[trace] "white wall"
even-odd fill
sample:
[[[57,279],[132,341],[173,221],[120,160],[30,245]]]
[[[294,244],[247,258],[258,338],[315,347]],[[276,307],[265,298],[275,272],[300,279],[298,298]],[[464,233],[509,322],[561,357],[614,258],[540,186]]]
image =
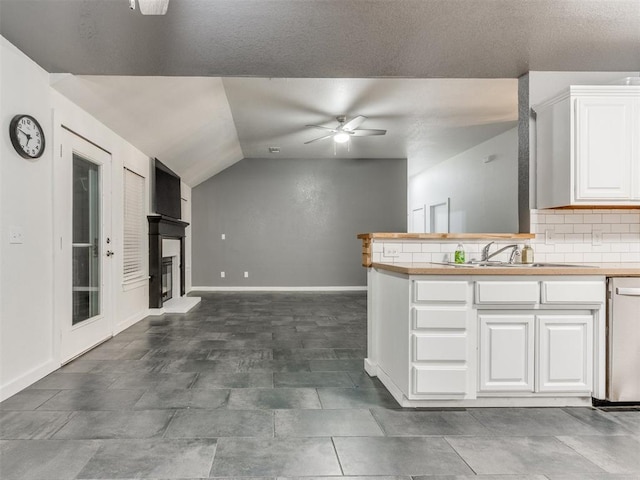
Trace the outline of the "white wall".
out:
[[[1,199],[0,222],[1,226],[0,241],[3,251],[0,268],[2,291],[0,310],[0,400],[6,397],[6,391],[13,393],[57,367],[53,358],[53,287],[52,210],[52,146],[50,142],[52,135],[51,99],[48,84],[48,74],[0,37],[0,75],[2,79],[0,95],[0,169]],[[43,156],[36,160],[26,160],[17,155],[10,142],[8,132],[11,118],[18,113],[30,114],[40,121],[47,141]],[[17,245],[8,244],[10,227],[22,227],[25,243]]]
[[[627,77],[639,76],[640,72],[568,72],[530,71],[529,76],[529,104],[530,108],[558,94],[572,85],[607,85]],[[536,125],[535,118],[531,115],[529,126],[529,189],[530,209],[536,209]]]
[[[412,210],[426,205],[425,214],[428,232],[430,205],[439,203],[450,197],[450,231],[456,233],[477,232],[498,233],[502,232],[511,233],[518,231],[517,206],[517,160],[518,137],[517,128],[513,128],[468,150],[417,174],[408,178],[408,212],[411,217]],[[485,160],[489,155],[492,159],[487,164]],[[417,158],[411,162],[420,162]]]
[[[131,285],[122,285],[123,179],[123,165],[149,178],[149,159],[94,118],[51,88],[49,74],[29,59],[5,39],[0,36],[0,128],[7,133],[11,118],[18,113],[30,114],[39,120],[45,132],[46,148],[42,157],[36,160],[25,160],[16,154],[6,134],[0,138],[0,206],[1,232],[0,283],[2,290],[0,301],[0,400],[10,396],[59,367],[59,354],[57,350],[59,331],[54,314],[53,224],[54,212],[53,156],[59,148],[62,124],[112,153],[112,239],[118,260],[113,270],[114,314],[112,329],[114,334],[144,317],[148,309],[148,287],[146,281]],[[8,240],[10,226],[23,227],[24,243],[20,245],[9,245]]]

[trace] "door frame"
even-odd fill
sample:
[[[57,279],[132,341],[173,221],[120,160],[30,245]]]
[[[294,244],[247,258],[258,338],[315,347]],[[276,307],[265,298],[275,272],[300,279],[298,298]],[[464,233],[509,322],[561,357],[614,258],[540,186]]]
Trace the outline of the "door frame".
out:
[[[113,336],[115,326],[114,315],[114,276],[116,272],[112,258],[108,259],[104,256],[107,250],[105,241],[107,237],[111,238],[111,246],[114,246],[112,201],[111,196],[113,177],[113,158],[112,153],[60,121],[57,113],[54,109],[53,115],[54,119],[53,190],[52,206],[53,210],[53,239],[54,261],[53,278],[54,292],[53,357],[61,366]],[[67,163],[70,157],[63,151],[66,134],[72,135],[110,156],[108,163],[101,167],[101,228],[102,284],[101,312],[104,317],[103,329],[92,341],[70,356],[63,351],[63,333],[71,319],[68,308],[72,293],[68,278],[71,242],[67,229],[71,208],[68,176],[72,171],[72,165]],[[96,321],[88,320],[70,329],[88,327]]]

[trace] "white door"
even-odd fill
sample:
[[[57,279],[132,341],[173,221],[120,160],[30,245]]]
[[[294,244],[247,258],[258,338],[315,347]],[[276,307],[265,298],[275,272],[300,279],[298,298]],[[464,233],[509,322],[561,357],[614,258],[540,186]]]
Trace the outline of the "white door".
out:
[[[633,176],[633,138],[635,134],[633,116],[635,100],[631,97],[590,97],[576,99],[576,165],[577,173],[576,200],[628,200],[632,198]]]
[[[63,128],[62,141],[55,167],[56,174],[54,199],[55,237],[55,303],[56,321],[60,334],[59,350],[61,363],[65,363],[111,336],[113,331],[111,311],[111,261],[113,246],[111,239],[111,197],[111,158],[110,154]]]
[[[592,361],[593,357],[592,344],[592,331],[593,317],[589,315],[539,315],[537,319],[539,346],[537,365],[538,379],[538,392],[590,392],[592,388]]]
[[[534,315],[500,313],[500,314],[479,314],[480,330],[480,378],[479,391],[496,391],[533,392],[534,388]]]

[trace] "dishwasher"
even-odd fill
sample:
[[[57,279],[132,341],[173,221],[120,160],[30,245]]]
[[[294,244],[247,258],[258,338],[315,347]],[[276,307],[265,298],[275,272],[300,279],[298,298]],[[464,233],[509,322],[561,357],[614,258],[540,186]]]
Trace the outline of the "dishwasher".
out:
[[[606,401],[611,402],[640,403],[640,277],[613,277],[607,279],[607,366]]]

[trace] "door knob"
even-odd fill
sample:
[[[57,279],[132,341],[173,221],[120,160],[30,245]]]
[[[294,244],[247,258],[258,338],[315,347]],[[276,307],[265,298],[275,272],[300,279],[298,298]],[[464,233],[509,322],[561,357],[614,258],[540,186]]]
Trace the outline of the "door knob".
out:
[[[114,252],[109,250],[106,252],[106,256],[110,257],[114,255]]]

